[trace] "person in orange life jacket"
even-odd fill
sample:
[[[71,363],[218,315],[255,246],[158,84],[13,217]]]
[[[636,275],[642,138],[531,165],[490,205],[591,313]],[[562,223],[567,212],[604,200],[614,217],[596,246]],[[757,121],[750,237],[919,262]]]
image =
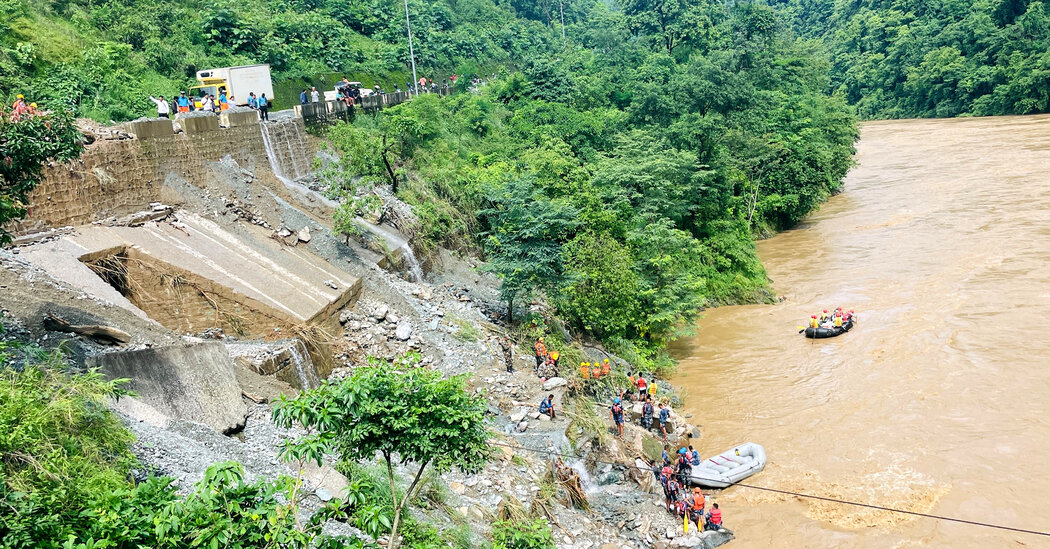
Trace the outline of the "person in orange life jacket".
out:
[[[705,516],[706,523],[705,530],[718,530],[722,525],[722,514],[718,503],[714,503],[710,511]]]
[[[843,318],[840,312],[836,312],[833,322],[833,326],[841,328],[843,325]]]
[[[590,367],[589,363],[581,363],[580,365],[581,377],[584,379],[590,379]]]
[[[602,366],[602,375],[605,376],[609,375],[611,371],[611,368],[608,359],[604,359]]]
[[[557,369],[560,358],[560,353],[555,350],[549,352],[549,358],[552,363],[554,368]]]
[[[809,327],[813,328],[815,329],[820,327],[820,321],[818,321],[817,315],[812,315],[811,318]]]
[[[547,350],[542,337],[541,337],[536,340],[534,345],[534,349],[536,360],[536,368],[538,369],[543,362],[546,358],[547,354]]]
[[[704,522],[704,510],[706,499],[699,487],[694,487],[693,491],[690,497],[690,521],[696,524],[697,530],[701,530]]]
[[[615,424],[618,432],[618,436],[622,439],[623,434],[624,412],[620,398],[615,398],[611,410],[611,417]]]
[[[554,395],[550,394],[546,399],[542,400],[539,406],[539,412],[542,414],[548,415],[552,420],[555,419],[555,407],[553,401]]]

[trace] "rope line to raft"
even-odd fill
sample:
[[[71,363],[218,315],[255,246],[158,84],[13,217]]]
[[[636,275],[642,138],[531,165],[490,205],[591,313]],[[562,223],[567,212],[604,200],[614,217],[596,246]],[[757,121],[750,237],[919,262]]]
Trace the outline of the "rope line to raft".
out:
[[[760,486],[737,482],[730,485],[794,496],[798,497],[873,509],[883,511],[970,525],[1041,536],[1050,537],[1050,532],[1026,529],[996,524],[918,512],[858,502]],[[513,449],[570,458],[578,458],[575,456],[553,450],[539,449],[491,441],[492,446],[501,446]],[[652,469],[630,465],[626,465],[610,461],[595,459],[594,462],[606,464],[643,471],[648,474],[652,474]]]

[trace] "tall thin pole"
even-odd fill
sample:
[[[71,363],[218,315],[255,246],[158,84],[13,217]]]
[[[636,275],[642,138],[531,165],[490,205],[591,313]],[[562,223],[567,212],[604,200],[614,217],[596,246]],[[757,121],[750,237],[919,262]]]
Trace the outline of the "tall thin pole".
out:
[[[563,0],[558,3],[560,4],[561,22],[561,30],[563,45],[564,50],[566,37],[565,36],[564,10]]]
[[[413,78],[412,87],[416,89],[416,95],[419,95],[418,84],[418,80],[416,71],[416,67],[414,59],[414,53],[411,29],[410,24],[408,6],[408,0],[404,1],[406,16],[406,25],[410,50],[410,58]]]

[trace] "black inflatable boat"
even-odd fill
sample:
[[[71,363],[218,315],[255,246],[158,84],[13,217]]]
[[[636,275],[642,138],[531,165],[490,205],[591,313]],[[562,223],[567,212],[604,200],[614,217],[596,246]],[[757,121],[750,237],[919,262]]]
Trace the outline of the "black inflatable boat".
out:
[[[842,327],[834,327],[826,328],[822,327],[818,328],[808,327],[804,330],[805,337],[818,339],[835,337],[847,332],[852,328],[854,323],[852,317],[848,322],[844,323]]]

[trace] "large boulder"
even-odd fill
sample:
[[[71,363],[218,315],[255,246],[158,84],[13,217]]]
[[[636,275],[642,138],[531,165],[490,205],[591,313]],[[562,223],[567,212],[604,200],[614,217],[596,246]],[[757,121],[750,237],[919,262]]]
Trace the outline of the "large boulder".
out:
[[[131,379],[126,388],[136,393],[139,400],[167,416],[204,424],[220,432],[227,433],[243,428],[247,412],[233,362],[222,342],[206,342],[104,354],[89,358],[87,362],[89,367],[99,367],[109,379],[122,378]]]

